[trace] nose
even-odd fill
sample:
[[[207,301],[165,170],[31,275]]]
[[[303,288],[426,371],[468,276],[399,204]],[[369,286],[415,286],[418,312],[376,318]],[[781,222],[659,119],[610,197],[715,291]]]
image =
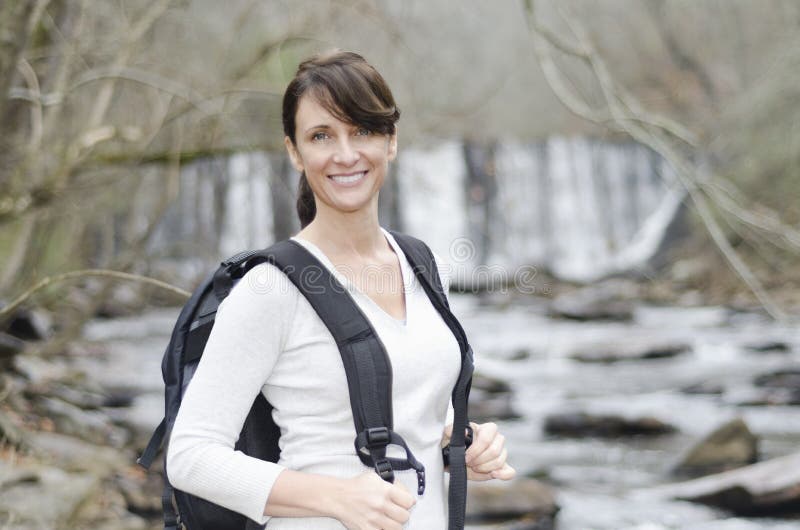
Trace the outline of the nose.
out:
[[[336,151],[333,156],[333,160],[335,163],[347,166],[351,166],[360,160],[360,154],[353,146],[349,138],[345,137],[338,143]]]

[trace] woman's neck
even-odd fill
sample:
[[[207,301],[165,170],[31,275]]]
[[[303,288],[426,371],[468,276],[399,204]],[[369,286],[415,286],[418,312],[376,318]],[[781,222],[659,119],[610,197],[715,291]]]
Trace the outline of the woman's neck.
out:
[[[312,222],[299,232],[297,236],[312,242],[332,258],[349,259],[368,258],[376,256],[387,249],[388,244],[379,225],[377,212],[363,211],[345,213],[339,212],[330,212],[324,209],[320,209]]]

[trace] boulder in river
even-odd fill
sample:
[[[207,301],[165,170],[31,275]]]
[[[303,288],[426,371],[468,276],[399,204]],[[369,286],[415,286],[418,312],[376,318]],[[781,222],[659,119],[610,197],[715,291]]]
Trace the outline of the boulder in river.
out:
[[[469,410],[471,419],[479,423],[490,421],[512,419],[519,418],[519,414],[513,409],[511,387],[506,381],[483,374],[478,373],[474,374],[470,398],[470,405]]]
[[[795,389],[800,390],[800,369],[786,369],[760,375],[755,378],[753,382],[756,386],[761,387]]]
[[[634,302],[638,294],[635,284],[622,281],[609,281],[600,284],[587,287],[568,293],[559,296],[550,303],[548,312],[550,316],[581,321],[599,320],[628,321],[633,318]]]
[[[585,345],[574,349],[568,356],[581,362],[606,363],[611,363],[623,361],[644,360],[674,357],[691,349],[690,344],[681,341],[640,338],[632,337],[616,341]]]
[[[758,342],[750,342],[744,345],[747,350],[760,353],[775,352],[785,353],[791,351],[791,347],[787,342],[778,340],[770,340],[766,339]]]
[[[490,421],[516,419],[520,417],[512,405],[512,395],[507,393],[499,394],[493,394],[478,390],[473,390],[470,395],[469,414],[471,420],[480,423]]]
[[[676,428],[656,418],[647,416],[630,419],[617,415],[596,415],[583,412],[568,412],[548,415],[545,420],[544,429],[547,434],[566,437],[594,437],[609,438],[630,436],[655,435],[661,435],[675,432]]]
[[[554,518],[559,509],[552,490],[541,482],[531,479],[521,478],[508,482],[495,481],[483,482],[470,482],[467,492],[466,515],[468,524],[506,522],[499,528],[521,530],[543,530],[553,528]]]
[[[752,387],[747,387],[735,389],[725,394],[726,402],[739,406],[791,406],[800,405],[800,370],[792,369],[780,370],[760,375],[754,378]]]
[[[688,451],[673,468],[673,473],[677,475],[700,476],[725,471],[754,463],[758,460],[758,439],[749,429],[745,422],[740,418],[736,418],[717,428]]]
[[[725,388],[723,384],[709,380],[705,380],[685,386],[681,389],[682,393],[700,395],[721,395],[725,392]]]
[[[793,406],[800,405],[800,389],[778,388],[745,388],[732,391],[726,393],[724,397],[725,402],[737,406],[746,407],[787,406]]]
[[[506,393],[511,392],[511,388],[509,384],[501,379],[477,372],[473,375],[472,386],[473,390],[478,389],[490,394]]]
[[[729,471],[683,482],[653,488],[650,492],[676,499],[692,501],[723,508],[741,516],[761,516],[800,512],[800,453],[794,453],[783,457],[777,458]]]

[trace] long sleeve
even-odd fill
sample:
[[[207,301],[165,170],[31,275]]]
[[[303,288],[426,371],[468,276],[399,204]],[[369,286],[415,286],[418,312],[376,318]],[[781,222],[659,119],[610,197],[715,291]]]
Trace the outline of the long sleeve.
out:
[[[238,512],[263,525],[269,518],[263,512],[272,487],[283,467],[234,451],[234,446],[253,401],[262,390],[284,346],[297,305],[298,293],[283,274],[272,265],[262,264],[249,271],[221,304],[201,361],[185,394],[171,434],[167,457],[168,478],[174,487]]]

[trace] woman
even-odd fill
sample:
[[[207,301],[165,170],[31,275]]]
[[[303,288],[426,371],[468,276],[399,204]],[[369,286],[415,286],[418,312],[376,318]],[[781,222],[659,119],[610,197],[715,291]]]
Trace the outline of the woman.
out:
[[[171,436],[167,464],[170,480],[175,487],[243,514],[273,529],[358,530],[434,530],[447,528],[446,484],[440,447],[447,444],[452,427],[447,421],[450,392],[458,375],[461,355],[455,338],[431,304],[394,239],[378,222],[378,194],[397,151],[396,122],[400,116],[386,82],[360,55],[336,51],[303,61],[283,98],[283,118],[286,149],[301,178],[298,206],[302,229],[293,239],[307,248],[346,286],[383,341],[393,367],[394,430],[401,435],[427,470],[428,486],[423,496],[417,496],[414,470],[396,472],[395,484],[384,482],[353,453],[353,421],[344,369],[334,340],[305,298],[278,269],[268,263],[253,268],[221,304],[201,362],[186,393]],[[232,450],[243,421],[258,391],[274,406],[274,419],[281,428],[281,456],[278,464],[255,459]],[[504,439],[493,424],[473,425],[474,441],[467,453],[468,477],[474,480],[511,479],[515,472],[506,462]],[[445,292],[449,279],[442,275]]]

